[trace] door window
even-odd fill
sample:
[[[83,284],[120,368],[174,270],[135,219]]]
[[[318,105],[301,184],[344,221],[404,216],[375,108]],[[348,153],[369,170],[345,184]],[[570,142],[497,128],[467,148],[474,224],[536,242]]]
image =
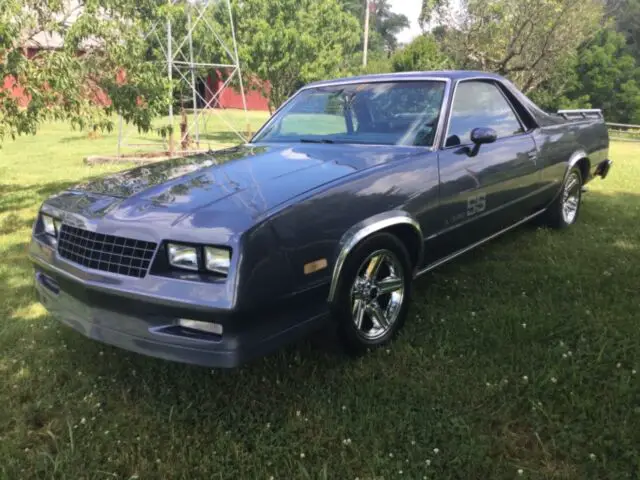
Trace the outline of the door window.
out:
[[[513,110],[497,86],[491,83],[476,81],[466,81],[458,84],[454,97],[445,147],[469,144],[471,143],[471,131],[476,128],[485,127],[494,129],[498,133],[498,138],[502,138],[515,135],[523,132],[523,128]]]

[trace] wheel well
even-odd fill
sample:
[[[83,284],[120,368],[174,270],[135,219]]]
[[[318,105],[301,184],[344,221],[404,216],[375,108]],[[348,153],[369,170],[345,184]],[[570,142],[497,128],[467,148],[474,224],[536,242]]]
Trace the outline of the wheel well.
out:
[[[405,224],[400,224],[398,225],[394,225],[385,229],[381,230],[381,232],[387,232],[397,237],[405,246],[409,254],[411,263],[413,267],[417,267],[420,260],[422,245],[422,238],[420,238],[420,234],[411,225]]]
[[[588,158],[584,157],[582,158],[576,162],[575,166],[579,168],[582,176],[582,180],[583,184],[587,182],[589,180],[590,166],[590,162]]]

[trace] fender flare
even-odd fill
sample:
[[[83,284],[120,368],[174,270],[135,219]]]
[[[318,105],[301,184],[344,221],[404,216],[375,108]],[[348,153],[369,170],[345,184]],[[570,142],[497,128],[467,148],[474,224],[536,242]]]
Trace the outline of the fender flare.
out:
[[[555,194],[552,201],[555,201],[562,193],[564,185],[567,179],[568,175],[570,171],[580,160],[584,159],[588,160],[588,156],[585,150],[581,149],[574,152],[566,163],[567,165],[566,169],[559,185],[558,190]]]
[[[393,210],[375,215],[357,223],[344,233],[338,244],[338,251],[334,265],[332,274],[328,300],[331,303],[334,299],[343,266],[348,256],[351,252],[362,240],[375,233],[393,226],[402,225],[407,225],[414,229],[420,240],[420,250],[418,258],[418,265],[423,255],[424,241],[421,228],[419,224],[412,215],[403,210]]]
[[[588,155],[586,151],[581,149],[574,152],[567,163],[567,167],[563,179],[563,184],[569,172],[580,160],[584,159],[588,159]]]

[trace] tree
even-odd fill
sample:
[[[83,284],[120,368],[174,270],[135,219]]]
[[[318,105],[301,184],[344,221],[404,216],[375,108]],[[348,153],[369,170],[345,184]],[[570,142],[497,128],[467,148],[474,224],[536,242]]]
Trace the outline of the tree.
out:
[[[557,68],[576,52],[578,46],[593,36],[599,27],[603,12],[601,0],[465,0],[461,11],[454,5],[440,6],[437,21],[449,29],[444,38],[446,52],[450,52],[462,68],[492,71],[508,77],[526,93],[531,92],[553,76]]]
[[[27,104],[21,104],[12,88],[0,88],[0,139],[35,133],[42,122],[49,119],[64,120],[79,128],[112,129],[112,112],[120,112],[126,120],[147,131],[150,127],[152,118],[165,109],[168,101],[169,85],[161,71],[153,63],[145,61],[146,49],[143,34],[146,27],[145,20],[160,12],[153,0],[81,0],[77,1],[3,0],[0,4],[0,82],[22,91]],[[31,59],[26,54],[25,45],[37,46],[39,39],[60,39],[56,48],[33,49]],[[108,101],[99,103],[95,98],[105,95]]]
[[[640,123],[640,70],[626,43],[625,35],[605,28],[591,41],[582,46],[579,51],[576,69],[576,74],[578,81],[572,89],[567,92],[567,98],[588,97],[591,106],[602,109],[609,120],[624,123]]]
[[[442,9],[448,5],[447,0],[422,0],[421,10],[418,21],[423,30],[426,30],[429,25],[439,14]]]
[[[417,71],[440,70],[450,68],[452,64],[451,60],[443,53],[434,37],[430,35],[422,35],[413,40],[410,44],[399,50],[393,55],[391,60],[394,71],[400,72],[405,71]]]
[[[394,52],[398,48],[397,34],[410,26],[408,18],[405,15],[392,12],[388,0],[377,0],[375,4],[374,27],[382,39],[386,52]]]
[[[569,95],[568,92],[577,92],[580,87],[580,80],[576,71],[578,60],[576,55],[566,58],[557,64],[553,75],[535,89],[529,93],[529,97],[539,106],[548,111],[553,112],[563,108],[567,109],[580,108],[591,108],[590,100],[588,95],[574,93]]]
[[[640,62],[640,0],[606,0],[606,8],[607,16],[615,21],[616,30],[624,34],[629,51],[635,58],[636,62]]]
[[[353,52],[359,41],[359,29],[357,20],[342,9],[337,0],[282,0],[276,1],[254,0],[235,0],[234,6],[240,52],[246,74],[256,77],[269,84],[262,84],[263,92],[268,96],[270,108],[276,108],[302,85],[307,82],[333,76],[344,68],[345,54]]]
[[[372,7],[370,26],[369,51],[373,53],[385,51],[391,53],[397,49],[398,43],[396,38],[397,34],[409,26],[409,20],[405,15],[396,13],[391,10],[389,0],[370,0]],[[364,21],[366,0],[340,0],[340,2],[346,12],[351,14],[360,21],[361,28],[364,28]],[[362,49],[362,40],[359,46]]]
[[[625,123],[640,123],[640,70],[626,42],[624,34],[605,28],[598,32],[595,38],[587,42],[580,47],[576,56],[571,58],[563,65],[559,65],[556,74],[531,94],[531,98],[542,107],[552,111],[562,108],[601,108],[609,121]]]

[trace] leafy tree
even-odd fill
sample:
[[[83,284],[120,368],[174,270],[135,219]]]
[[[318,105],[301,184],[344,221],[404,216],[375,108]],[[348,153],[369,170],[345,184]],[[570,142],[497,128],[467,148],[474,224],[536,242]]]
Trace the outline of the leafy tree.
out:
[[[337,0],[324,0],[320,2],[313,0],[235,0],[234,6],[240,52],[246,74],[268,82],[268,86],[262,84],[263,93],[268,96],[270,108],[276,108],[302,85],[307,82],[333,76],[344,69],[345,55],[355,50],[359,40],[359,29],[357,20],[350,14],[344,11]]]
[[[384,52],[373,52],[373,54],[369,56],[366,67],[362,65],[362,54],[360,53],[353,55],[346,69],[338,74],[341,76],[376,74],[390,73],[394,71],[391,59]]]
[[[591,41],[582,46],[579,51],[576,72],[578,81],[574,87],[566,93],[569,98],[588,97],[590,103],[593,107],[602,109],[609,120],[625,123],[640,123],[640,69],[626,44],[625,35],[605,28]]]
[[[571,56],[558,63],[554,74],[534,90],[529,93],[530,98],[538,105],[545,110],[552,112],[562,108],[570,109],[575,108],[591,108],[592,106],[588,95],[580,94],[576,94],[580,86],[580,81],[576,70],[578,61],[577,56]],[[575,92],[569,96],[568,92]]]
[[[610,29],[603,29],[590,41],[586,42],[580,47],[576,56],[572,57],[564,64],[557,67],[556,74],[531,93],[531,98],[543,108],[552,111],[562,108],[602,108],[609,121],[625,123],[640,123],[640,70],[625,40],[625,35]]]
[[[397,34],[410,26],[409,20],[405,15],[392,12],[388,0],[377,0],[374,19],[374,27],[384,42],[385,50],[389,52],[395,51],[398,47]]]
[[[440,14],[442,9],[446,7],[448,4],[447,0],[422,0],[421,11],[419,17],[419,23],[424,31],[425,31],[434,19]]]
[[[370,0],[373,7],[373,11],[370,18],[370,28],[369,51],[374,53],[380,51],[392,52],[396,50],[398,46],[396,36],[404,29],[409,27],[409,20],[405,15],[396,13],[391,10],[389,0]],[[339,0],[345,10],[359,20],[362,28],[364,23],[366,0]],[[359,45],[362,49],[362,40]]]
[[[0,139],[35,132],[43,121],[50,119],[64,120],[79,128],[112,129],[112,112],[119,111],[126,120],[145,130],[151,127],[151,119],[166,108],[169,85],[157,66],[145,60],[147,50],[142,33],[147,29],[145,20],[162,13],[153,0],[81,0],[76,2],[28,0],[2,0],[0,4],[0,82],[22,89],[29,102],[26,106],[21,104],[10,88],[0,88]],[[25,55],[25,45],[37,45],[37,39],[59,38],[59,48],[37,50],[31,59]],[[103,93],[111,100],[108,105],[95,101]]]
[[[606,3],[608,17],[613,19],[617,31],[624,34],[629,51],[635,58],[636,62],[640,62],[640,0],[607,0]]]
[[[450,68],[452,64],[451,60],[442,52],[435,38],[431,35],[422,35],[413,40],[411,43],[395,53],[391,58],[393,69],[398,72],[405,71],[417,71],[440,70]]]
[[[368,63],[366,67],[358,66],[357,68],[348,70],[344,75],[363,74],[372,74],[396,72],[419,71],[440,70],[453,68],[453,63],[451,59],[443,53],[437,40],[434,35],[422,35],[413,40],[411,43],[399,49],[390,57],[385,56],[379,52],[374,54]]]
[[[607,18],[611,20],[616,30],[624,35],[629,51],[635,58],[636,62],[640,62],[640,0],[605,0],[605,14]]]
[[[527,94],[554,76],[556,69],[575,53],[578,47],[597,31],[603,12],[601,0],[465,0],[460,11],[459,5],[438,3],[437,21],[448,29],[448,33],[444,36],[445,50],[453,55],[460,66],[466,69],[479,69],[496,72],[510,78]]]

